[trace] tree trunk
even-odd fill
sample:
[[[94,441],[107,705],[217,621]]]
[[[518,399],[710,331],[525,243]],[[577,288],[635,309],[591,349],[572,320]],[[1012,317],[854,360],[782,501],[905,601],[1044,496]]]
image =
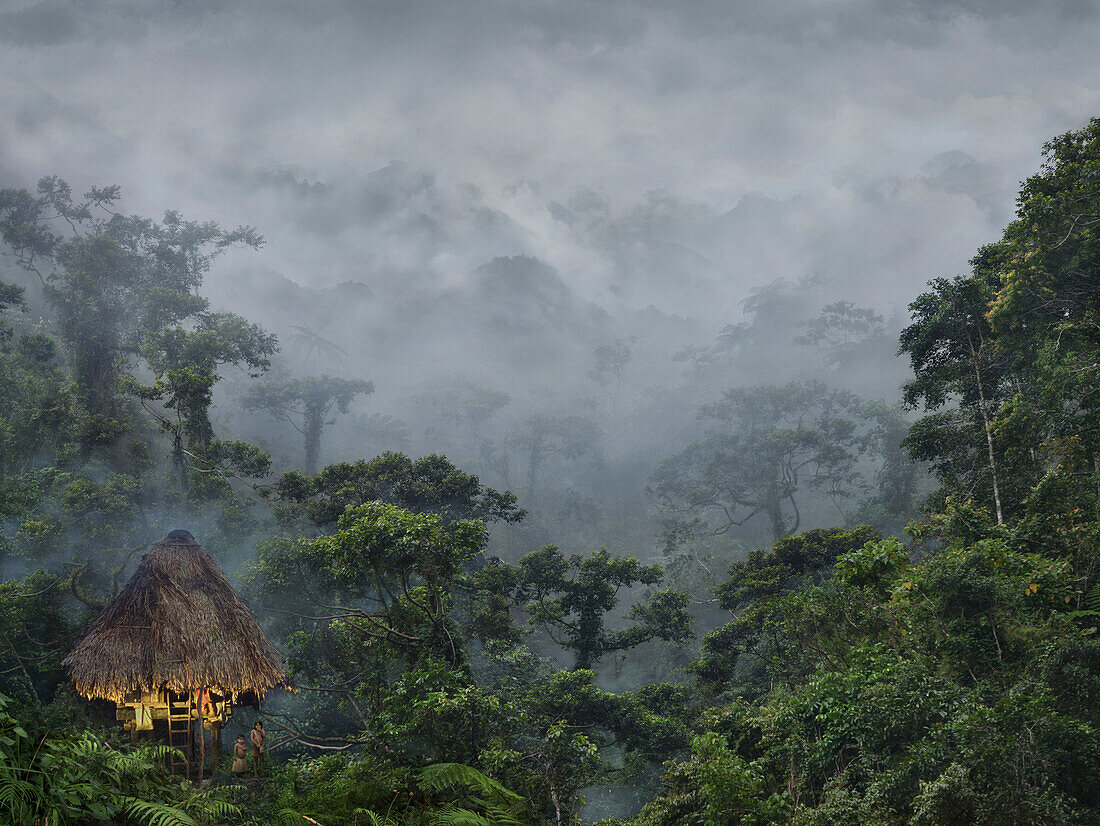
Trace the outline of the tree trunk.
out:
[[[555,809],[556,821],[557,826],[564,826],[564,817],[558,793],[555,787],[551,783],[550,790],[550,796]]]
[[[308,400],[305,407],[303,428],[305,456],[305,472],[311,475],[316,473],[319,457],[322,430],[324,425],[324,410],[322,406]]]
[[[979,405],[986,437],[989,466],[991,471],[993,492],[997,521],[997,525],[1003,525],[1003,517],[1002,508],[991,428],[986,408],[986,402],[978,362],[978,353],[974,348],[972,340],[968,337],[972,356],[972,363],[975,375],[979,397]]]
[[[780,499],[776,485],[774,484],[768,486],[767,495],[766,511],[770,521],[774,541],[784,538],[788,535],[786,520],[782,511],[782,500]]]

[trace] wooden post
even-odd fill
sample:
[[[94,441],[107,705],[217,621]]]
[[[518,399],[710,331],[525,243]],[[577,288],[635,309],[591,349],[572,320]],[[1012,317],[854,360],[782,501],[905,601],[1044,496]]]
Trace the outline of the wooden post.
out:
[[[200,688],[198,692],[195,696],[195,700],[198,736],[199,736],[198,782],[202,782],[205,763],[205,736],[204,715],[202,707],[202,694],[203,690]]]
[[[221,755],[222,748],[221,735],[221,722],[217,719],[213,719],[211,723],[211,738],[212,752],[211,763],[212,767],[211,772],[212,777],[217,770]]]

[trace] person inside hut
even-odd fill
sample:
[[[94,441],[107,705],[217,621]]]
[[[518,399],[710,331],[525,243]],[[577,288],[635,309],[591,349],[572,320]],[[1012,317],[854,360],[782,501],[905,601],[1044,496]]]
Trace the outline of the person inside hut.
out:
[[[262,721],[257,720],[250,734],[252,749],[254,776],[258,776],[264,762],[264,742],[266,738],[266,733],[263,727]]]
[[[234,759],[231,769],[234,775],[239,777],[245,773],[248,767],[247,758],[247,747],[244,734],[238,736],[234,748]]]
[[[202,716],[206,719],[212,719],[218,715],[209,689],[197,689],[195,692],[195,708],[201,711]]]

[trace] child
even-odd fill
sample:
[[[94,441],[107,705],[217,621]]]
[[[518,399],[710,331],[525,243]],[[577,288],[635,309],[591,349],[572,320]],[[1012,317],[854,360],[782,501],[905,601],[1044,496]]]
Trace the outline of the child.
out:
[[[247,760],[247,748],[244,734],[238,736],[234,749],[234,759],[231,770],[235,776],[239,777],[246,772],[248,767]]]
[[[250,733],[250,738],[252,745],[252,751],[254,772],[254,776],[259,776],[260,771],[263,766],[264,758],[264,742],[266,738],[266,734],[261,721],[256,721],[254,728]]]

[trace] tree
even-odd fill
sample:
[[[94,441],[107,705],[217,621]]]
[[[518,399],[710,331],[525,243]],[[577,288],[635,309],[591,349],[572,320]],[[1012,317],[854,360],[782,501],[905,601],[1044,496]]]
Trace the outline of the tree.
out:
[[[324,332],[319,332],[303,325],[291,325],[295,332],[292,336],[292,340],[296,348],[304,349],[304,357],[307,362],[323,359],[340,363],[348,352],[325,336]]]
[[[524,518],[527,512],[518,506],[516,496],[509,492],[500,492],[483,485],[477,476],[464,472],[443,456],[433,454],[414,460],[402,453],[388,452],[372,459],[330,465],[312,477],[294,471],[284,475],[276,485],[275,492],[280,500],[302,510],[313,523],[322,527],[332,525],[346,509],[371,501],[382,501],[420,513],[437,514],[449,522],[470,519],[516,523]]]
[[[792,664],[786,650],[787,642],[778,631],[783,623],[785,606],[779,598],[831,575],[838,557],[882,539],[871,527],[863,526],[848,531],[837,528],[813,530],[780,539],[769,551],[754,550],[743,559],[732,564],[728,570],[729,578],[718,586],[715,591],[720,607],[730,613],[730,620],[704,637],[701,653],[695,669],[705,683],[714,687],[727,685],[739,675],[742,682],[751,682],[754,675],[770,680],[787,673]]]
[[[997,292],[988,305],[988,318],[1006,352],[1011,355],[1016,396],[1003,419],[1015,438],[1026,437],[1023,460],[1033,451],[1047,465],[1095,492],[1100,489],[1100,376],[1100,241],[1097,237],[1100,216],[1100,118],[1094,118],[1083,128],[1057,137],[1044,145],[1042,169],[1024,182],[1017,199],[1017,218],[1007,227],[1002,240],[981,250],[975,260],[975,271],[996,273]]]
[[[340,517],[335,532],[310,539],[278,539],[262,545],[251,579],[261,599],[284,612],[283,629],[292,639],[292,666],[315,685],[330,688],[358,708],[354,696],[366,682],[382,686],[423,661],[437,660],[452,669],[467,660],[464,634],[452,618],[452,594],[466,566],[483,552],[488,536],[483,524],[472,519],[447,523],[436,514],[418,514],[377,500],[347,509]]]
[[[907,450],[905,441],[911,430],[911,424],[903,415],[902,404],[889,405],[879,401],[866,404],[864,411],[870,452],[882,456],[882,463],[875,475],[870,496],[861,503],[857,518],[874,523],[884,530],[891,524],[899,531],[911,519],[917,516],[918,496],[926,486],[926,472]]]
[[[1017,214],[1000,241],[982,248],[971,262],[971,274],[951,281],[939,279],[912,305],[913,323],[902,333],[901,350],[909,355],[916,377],[906,388],[906,402],[932,412],[918,422],[906,442],[915,457],[928,460],[947,490],[989,504],[1001,524],[1023,513],[1032,488],[1050,471],[1084,489],[1100,490],[1100,401],[1095,390],[1100,380],[1100,337],[1097,333],[1100,251],[1095,229],[1100,220],[1100,119],[1093,119],[1085,128],[1064,134],[1045,144],[1043,168],[1024,182],[1017,200]]]
[[[0,314],[12,307],[24,308],[24,296],[25,290],[20,286],[0,282]],[[4,344],[12,338],[12,331],[0,320],[0,344]]]
[[[652,594],[647,600],[632,607],[630,614],[635,624],[613,632],[605,627],[607,616],[618,605],[618,591],[639,584],[650,586],[659,584],[664,575],[660,565],[644,566],[635,557],[613,557],[604,548],[586,557],[575,555],[565,558],[556,546],[546,546],[522,557],[518,564],[521,573],[515,592],[533,624],[545,628],[556,644],[575,653],[574,669],[590,669],[607,653],[632,648],[652,639],[681,642],[690,636],[690,619],[686,611],[687,595],[665,590]]]
[[[358,417],[355,423],[357,430],[368,444],[377,444],[386,449],[392,449],[402,450],[407,448],[411,434],[406,423],[402,420],[390,415],[376,412]]]
[[[555,456],[570,460],[574,460],[597,452],[602,434],[599,427],[588,418],[576,415],[556,416],[539,413],[527,417],[511,435],[509,441],[525,453],[529,496],[533,499],[548,460]]]
[[[831,390],[817,382],[727,390],[719,401],[702,407],[698,417],[721,424],[677,454],[663,461],[655,472],[652,484],[647,490],[659,509],[711,520],[717,533],[745,524],[759,515],[765,516],[774,540],[796,532],[801,520],[799,501],[806,487],[821,491],[837,505],[861,485],[855,462],[867,446],[857,422],[863,403],[849,392]]]
[[[149,335],[141,347],[141,352],[154,372],[154,382],[150,385],[132,384],[135,393],[145,401],[159,400],[166,409],[176,411],[175,423],[161,416],[162,423],[172,433],[177,456],[182,454],[184,442],[200,458],[205,457],[215,436],[209,414],[214,386],[219,378],[219,367],[227,364],[247,367],[254,379],[270,367],[270,356],[277,350],[275,337],[239,316],[227,313],[202,313],[191,330],[180,326],[163,328]]]
[[[65,376],[57,364],[55,344],[53,340],[41,334],[23,335],[12,345],[0,344],[0,398],[7,400],[0,412],[0,502],[6,498],[2,490],[6,477],[27,472],[53,458],[73,436],[74,402]],[[0,504],[0,514],[5,509]]]
[[[599,346],[593,352],[594,366],[587,372],[586,376],[609,395],[612,421],[617,419],[616,409],[626,370],[633,357],[633,348],[637,341],[636,335],[625,339],[618,339],[613,343]]]
[[[587,375],[593,381],[601,388],[606,389],[614,385],[613,392],[617,391],[621,385],[624,378],[624,371],[632,359],[632,348],[637,340],[635,336],[627,339],[618,339],[614,343],[597,347],[593,353],[594,365]]]
[[[976,272],[973,278],[937,279],[931,282],[932,290],[919,296],[910,306],[914,322],[901,332],[899,353],[908,353],[915,376],[903,389],[906,405],[936,411],[956,401],[958,408],[920,420],[906,441],[914,458],[929,461],[941,479],[976,496],[988,489],[999,524],[1004,522],[1004,507],[993,421],[1000,406],[1012,391],[1006,376],[1007,359],[998,347],[987,316],[988,306],[997,286],[996,276]]]
[[[495,450],[487,429],[494,416],[511,402],[511,397],[507,393],[469,381],[458,381],[452,384],[435,387],[417,395],[415,402],[437,410],[440,420],[452,426],[448,437],[452,450],[457,439],[467,439],[485,463],[493,463]]]
[[[334,412],[347,413],[355,397],[373,392],[373,382],[347,379],[324,375],[304,378],[265,382],[250,386],[242,398],[243,407],[250,410],[266,410],[273,418],[286,420],[304,436],[304,472],[311,474],[316,472],[320,453],[322,434],[325,426],[334,422],[326,418]]]
[[[161,222],[113,211],[120,194],[119,187],[94,188],[80,201],[74,200],[69,185],[55,176],[41,179],[35,196],[25,190],[0,190],[0,236],[27,269],[41,277],[46,297],[57,316],[57,330],[71,357],[75,394],[88,419],[85,428],[90,442],[117,437],[121,385],[131,359],[154,337],[171,328],[199,322],[208,311],[208,301],[196,292],[217,256],[236,245],[259,247],[264,241],[250,226],[224,231],[216,223],[184,221],[176,211],[166,211]],[[51,222],[60,218],[66,231],[55,231]]]
[[[802,323],[807,332],[795,339],[797,343],[817,347],[821,353],[826,367],[830,369],[841,368],[863,343],[883,334],[883,317],[869,308],[859,307],[850,301],[838,301],[825,306],[816,320]]]

